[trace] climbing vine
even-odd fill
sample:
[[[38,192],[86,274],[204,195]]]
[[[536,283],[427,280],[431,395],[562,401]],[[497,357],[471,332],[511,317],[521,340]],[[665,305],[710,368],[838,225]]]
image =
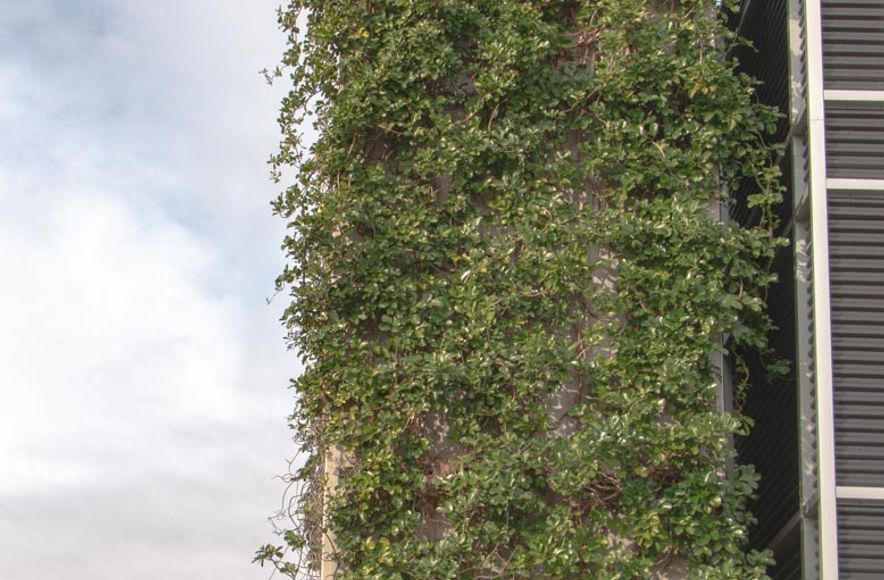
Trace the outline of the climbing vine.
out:
[[[733,465],[731,437],[750,428],[738,409],[721,411],[712,354],[722,350],[722,336],[738,347],[764,351],[770,324],[763,313],[763,295],[772,278],[763,265],[776,247],[769,218],[748,229],[719,219],[719,204],[730,203],[726,193],[748,178],[758,183],[751,201],[765,216],[779,199],[778,172],[762,136],[773,128],[777,113],[755,103],[752,80],[736,74],[724,51],[733,40],[714,0],[290,0],[279,15],[290,42],[276,75],[292,82],[281,109],[282,143],[271,164],[282,173],[294,166],[297,175],[273,205],[291,226],[284,244],[290,263],[278,281],[294,298],[283,318],[307,370],[293,382],[299,404],[291,422],[303,450],[303,466],[290,479],[305,486],[295,502],[296,525],[283,534],[285,546],[264,546],[256,557],[292,577],[316,575],[321,557],[334,558],[341,578],[645,578],[684,571],[694,578],[762,578],[770,555],[747,549],[747,502],[758,478],[750,467]],[[338,482],[330,494],[322,457],[335,451]],[[307,147],[303,130],[311,122],[319,136]],[[319,553],[325,535],[334,538],[334,552]]]

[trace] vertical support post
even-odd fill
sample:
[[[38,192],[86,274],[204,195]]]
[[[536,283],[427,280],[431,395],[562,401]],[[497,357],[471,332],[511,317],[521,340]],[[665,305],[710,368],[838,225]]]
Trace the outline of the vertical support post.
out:
[[[822,21],[821,0],[806,0],[805,15],[807,78],[807,112],[810,171],[810,225],[813,296],[814,373],[816,392],[818,475],[818,507],[820,550],[820,571],[823,580],[837,580],[839,575],[834,437],[834,394],[832,361],[828,223],[827,212],[825,124],[825,107],[823,77]]]
[[[806,210],[809,202],[807,131],[806,123],[807,85],[804,0],[790,0],[788,6],[789,69],[790,101],[789,109],[792,174],[788,177],[792,190],[792,236],[794,256],[795,338],[795,373],[798,405],[799,479],[799,510],[802,575],[803,580],[820,580],[819,534],[818,515],[816,511],[818,500],[818,475],[816,402],[814,389],[812,307],[809,298],[812,294],[812,274],[809,214]]]
[[[329,498],[335,493],[339,479],[339,471],[342,455],[340,448],[335,445],[326,449],[323,459],[323,472],[325,480],[325,487],[323,491],[322,538],[320,573],[320,580],[332,580],[337,577],[338,563],[336,558],[335,537],[329,530],[326,505]]]

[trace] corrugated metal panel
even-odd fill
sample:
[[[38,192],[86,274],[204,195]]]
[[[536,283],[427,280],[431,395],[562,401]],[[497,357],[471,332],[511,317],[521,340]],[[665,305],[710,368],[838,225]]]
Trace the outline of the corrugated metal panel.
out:
[[[789,64],[787,0],[768,0],[747,3],[748,11],[742,15],[740,34],[752,42],[752,47],[737,46],[732,55],[739,63],[740,70],[757,79],[760,83],[756,90],[759,100],[764,103],[778,107],[785,114],[778,124],[778,130],[772,141],[781,142],[785,139],[788,130],[789,82]]]
[[[884,77],[880,74],[884,66],[884,0],[823,0],[823,12],[824,81],[826,89],[857,90],[884,90]]]
[[[830,103],[826,109],[826,128],[827,174],[829,178],[851,178],[884,179],[884,105],[858,105]],[[884,78],[884,70],[879,70],[878,74]]]
[[[879,580],[884,577],[884,505],[877,503],[840,500],[838,512],[840,577],[843,580]]]
[[[829,210],[831,285],[837,474],[839,485],[884,485],[884,195],[830,193]]]
[[[756,422],[750,434],[736,442],[740,462],[753,464],[761,476],[756,501],[750,506],[758,521],[749,534],[751,543],[758,548],[765,548],[799,509],[799,489],[797,392],[793,378],[771,382],[767,379],[764,363],[757,355],[750,353],[745,355],[750,374],[751,386],[742,411]],[[777,346],[778,355],[790,360],[794,360],[794,285],[792,248],[783,248],[779,254],[775,266],[780,281],[770,289],[767,306],[777,328],[770,341]]]
[[[803,16],[805,9],[805,0],[795,0],[789,17],[797,22],[798,26],[798,36],[790,42],[794,51],[792,54],[793,58],[790,71],[792,87],[792,96],[799,95],[802,99],[806,97],[807,87],[806,67],[807,61],[807,33]],[[793,123],[797,120],[793,118]]]
[[[775,554],[776,565],[768,572],[772,580],[802,580],[802,564],[800,540],[800,528],[796,526],[781,547]]]
[[[819,484],[819,426],[816,410],[818,406],[815,372],[808,372],[802,387],[801,400],[803,419],[801,426],[804,438],[801,460],[803,472],[803,481],[802,500],[808,502],[818,501],[820,493]],[[804,291],[797,293],[797,300],[803,301],[802,309],[805,313],[797,323],[803,328],[798,335],[803,338],[798,345],[799,353],[794,362],[803,361],[808,370],[815,368],[815,350],[813,308],[814,300],[814,288],[812,283],[814,276],[812,255],[813,247],[812,224],[808,223],[805,239],[807,244],[801,271],[804,283],[798,286]],[[807,580],[819,580],[822,574],[821,565],[821,548],[818,518],[807,518],[803,523],[803,577]],[[808,164],[806,177],[809,181],[809,159],[805,159]]]
[[[756,500],[750,506],[758,522],[750,531],[750,544],[756,548],[774,548],[777,564],[769,571],[773,579],[788,580],[800,578],[802,565],[800,533],[794,519],[799,510],[800,479],[799,456],[798,401],[795,377],[776,381],[768,380],[764,362],[756,355],[743,352],[749,371],[751,384],[742,411],[756,422],[749,436],[735,441],[740,462],[754,465],[761,476]],[[743,1],[739,20],[740,34],[752,42],[753,48],[738,46],[732,53],[739,63],[739,71],[760,80],[757,92],[759,101],[778,108],[783,114],[771,142],[784,142],[789,132],[790,94],[788,10],[788,0]],[[771,339],[780,356],[793,361],[795,356],[795,301],[794,246],[780,249],[772,266],[780,280],[768,291],[767,310],[777,328]],[[758,190],[755,181],[747,178],[733,194],[732,219],[745,226],[755,225],[760,217],[756,209],[748,208],[747,197]],[[776,208],[780,224],[778,233],[787,235],[791,222],[792,199],[793,151],[789,146],[780,161],[784,184],[788,185],[784,202]]]
[[[739,63],[739,70],[758,80],[759,84],[756,88],[758,99],[765,104],[777,107],[782,113],[775,134],[770,136],[770,142],[781,143],[786,139],[789,127],[788,115],[790,90],[789,83],[789,61],[787,0],[767,0],[763,2],[754,0],[742,4],[743,12],[731,23],[740,26],[740,33],[752,43],[752,47],[737,45],[730,55]],[[748,208],[747,198],[757,191],[757,181],[752,178],[746,178],[733,193],[732,218],[743,225],[754,225],[760,217],[760,210]],[[791,156],[788,152],[781,161],[782,174],[789,175],[792,168],[788,166]],[[780,207],[787,213],[792,207],[787,199]],[[785,225],[788,220],[786,215],[781,215],[780,223]]]
[[[816,377],[813,372],[815,355],[813,309],[814,297],[813,293],[812,224],[805,219],[796,220],[793,230],[797,278],[795,283],[796,305],[796,353],[792,361],[796,368],[800,414],[801,449],[800,453],[801,487],[800,502],[807,502],[804,507],[812,507],[819,497],[819,433],[817,416]],[[806,516],[801,523],[801,571],[803,580],[821,580],[821,552],[818,519]],[[799,204],[806,199],[811,172],[809,151],[806,141],[794,140],[796,154],[794,158],[795,170],[793,187],[797,188],[795,195]]]

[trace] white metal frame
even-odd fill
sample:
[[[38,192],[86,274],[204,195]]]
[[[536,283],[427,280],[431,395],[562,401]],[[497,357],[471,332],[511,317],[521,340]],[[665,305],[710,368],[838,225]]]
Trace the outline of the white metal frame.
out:
[[[884,180],[872,179],[848,179],[839,178],[835,179],[826,179],[826,186],[829,191],[884,191]]]
[[[864,105],[884,105],[884,91],[860,91],[826,90],[823,92],[825,102],[830,103]],[[826,179],[826,191],[855,192],[870,193],[879,192],[884,194],[884,179],[854,179],[838,178],[836,179]],[[835,486],[835,493],[837,500],[869,502],[884,502],[884,487],[852,486]]]
[[[836,491],[837,499],[852,500],[884,501],[884,488],[880,487],[843,486],[837,486]]]
[[[825,113],[825,98],[823,80],[822,19],[821,0],[807,0],[805,6],[805,24],[807,48],[807,100],[808,140],[810,167],[810,223],[812,248],[814,357],[817,411],[818,501],[820,556],[820,569],[822,580],[837,580],[839,576],[834,429],[834,405],[832,361],[828,223],[827,204]]]
[[[875,104],[884,103],[884,91],[862,90],[824,90],[824,99],[829,102],[853,103],[860,104]]]

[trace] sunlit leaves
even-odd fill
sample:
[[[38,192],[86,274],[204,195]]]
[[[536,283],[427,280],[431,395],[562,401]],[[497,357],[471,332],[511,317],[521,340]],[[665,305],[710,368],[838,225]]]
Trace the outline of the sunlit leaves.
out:
[[[298,177],[273,206],[292,226],[283,246],[291,261],[280,281],[294,299],[283,320],[308,369],[295,383],[299,407],[292,423],[313,464],[331,444],[344,449],[341,483],[323,508],[345,576],[356,578],[647,578],[667,562],[682,559],[697,578],[760,578],[768,555],[745,551],[754,476],[749,468],[729,469],[731,434],[745,432],[746,419],[716,411],[716,369],[709,360],[727,334],[743,346],[763,350],[769,328],[760,301],[771,279],[762,266],[774,249],[769,219],[753,230],[719,222],[713,210],[742,179],[753,178],[760,186],[752,201],[766,217],[779,196],[771,149],[761,143],[777,115],[755,104],[750,80],[735,75],[722,53],[728,34],[715,16],[713,0],[652,3],[645,0],[292,0],[280,17],[291,43],[283,63],[293,85],[282,106],[283,142],[274,167],[295,166]],[[314,468],[298,474],[312,489],[298,506],[315,515],[323,480]],[[291,551],[316,549],[320,519],[302,534],[284,537]],[[315,144],[305,152],[298,132],[307,112],[321,132]],[[269,545],[258,556],[282,567],[287,554]],[[309,26],[296,36],[299,11]]]

